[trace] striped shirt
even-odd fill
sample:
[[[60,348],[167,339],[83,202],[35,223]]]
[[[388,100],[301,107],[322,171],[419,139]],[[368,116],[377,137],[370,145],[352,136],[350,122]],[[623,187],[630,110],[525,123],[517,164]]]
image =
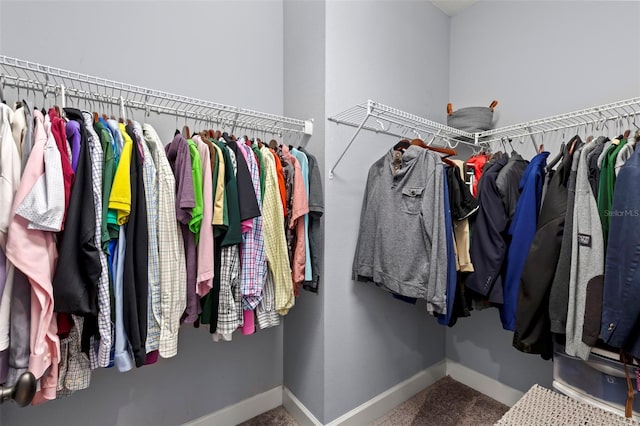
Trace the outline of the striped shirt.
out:
[[[109,280],[107,260],[107,256],[103,250],[97,250],[101,269],[98,284],[98,326],[100,337],[98,349],[98,366],[103,367],[108,367],[110,362],[110,354],[112,341],[111,305],[109,287]],[[102,201],[103,158],[104,157],[100,140],[93,128],[93,118],[90,112],[83,111],[82,115],[84,120],[85,126],[88,132],[88,140],[89,144],[88,148],[91,161],[91,167],[93,198],[93,202],[95,213],[95,219],[94,242],[97,247],[102,247]]]
[[[159,349],[160,331],[160,296],[158,238],[157,234],[158,224],[158,187],[157,170],[151,153],[146,143],[143,139],[143,132],[139,122],[134,122],[134,134],[138,140],[138,146],[142,149],[143,157],[143,182],[145,193],[145,201],[147,217],[148,251],[148,286],[147,335],[144,350],[148,353]]]
[[[266,278],[266,270],[267,272],[265,246],[263,232],[263,219],[260,215],[252,219],[253,223],[251,228],[247,232],[243,233],[243,242],[241,246],[241,274],[240,276],[244,310],[254,310],[258,305],[262,296],[262,291]],[[244,150],[247,154],[247,163],[251,176],[255,196],[258,203],[258,207],[262,209],[261,202],[259,168],[258,168],[257,161],[251,150],[242,139],[237,142],[239,149]]]
[[[164,359],[177,355],[178,334],[180,319],[186,307],[186,267],[184,245],[175,212],[175,178],[165,153],[163,145],[156,132],[151,125],[143,124],[144,138],[151,152],[158,175],[158,246],[160,301],[160,330],[159,353]]]

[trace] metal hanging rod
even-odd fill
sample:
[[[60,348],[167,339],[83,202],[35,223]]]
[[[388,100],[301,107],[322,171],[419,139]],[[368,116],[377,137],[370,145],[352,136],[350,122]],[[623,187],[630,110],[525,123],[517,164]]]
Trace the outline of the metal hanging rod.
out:
[[[640,97],[629,99],[544,118],[494,129],[478,133],[476,137],[486,144],[500,141],[506,138],[513,139],[536,135],[568,129],[592,126],[596,131],[609,122],[623,119],[633,119],[640,114]]]
[[[328,120],[339,124],[344,124],[357,128],[351,139],[329,172],[329,178],[333,178],[334,171],[355,140],[361,130],[366,130],[397,137],[410,139],[416,137],[422,139],[422,136],[429,137],[424,141],[429,145],[435,142],[454,148],[460,143],[475,146],[474,134],[459,130],[374,101],[369,100],[365,103],[356,105],[334,116],[328,118]]]
[[[42,92],[45,97],[49,94],[62,97],[62,106],[66,104],[67,98],[119,105],[123,108],[131,108],[144,110],[148,114],[152,112],[167,114],[209,122],[227,124],[231,129],[242,128],[281,134],[286,133],[300,133],[311,136],[313,132],[313,120],[301,120],[184,96],[79,73],[11,57],[0,55],[0,84]]]

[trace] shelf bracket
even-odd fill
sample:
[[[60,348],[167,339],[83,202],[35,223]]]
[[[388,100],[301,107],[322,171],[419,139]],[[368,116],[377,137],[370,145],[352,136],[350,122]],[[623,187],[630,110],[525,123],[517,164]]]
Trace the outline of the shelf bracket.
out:
[[[343,158],[346,153],[349,149],[355,140],[370,116],[372,111],[372,105],[370,101],[367,106],[367,111],[364,118],[352,136],[351,139],[335,163],[329,171],[329,179],[333,179],[334,175],[333,173],[336,168]]]

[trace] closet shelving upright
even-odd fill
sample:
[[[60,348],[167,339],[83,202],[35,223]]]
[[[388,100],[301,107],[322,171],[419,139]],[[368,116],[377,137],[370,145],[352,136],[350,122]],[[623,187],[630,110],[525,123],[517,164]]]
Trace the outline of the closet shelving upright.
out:
[[[217,125],[233,133],[238,129],[246,129],[273,135],[294,134],[313,135],[313,121],[296,119],[234,106],[227,105],[175,94],[66,70],[8,56],[0,55],[0,90],[7,86],[25,90],[46,99],[48,95],[53,95],[63,108],[72,104],[90,107],[94,104],[104,104],[119,108],[120,116],[124,118],[128,110],[142,110],[148,116],[151,112],[170,115]]]
[[[547,133],[570,129],[596,132],[605,127],[616,126],[621,129],[626,123],[626,128],[638,130],[640,124],[640,120],[636,121],[636,116],[640,115],[640,96],[628,99],[544,118],[480,132],[470,133],[370,100],[352,107],[329,118],[327,120],[357,128],[344,150],[330,170],[329,177],[333,178],[333,173],[359,134],[363,130],[404,138],[413,135],[417,136],[428,135],[427,144],[442,143],[454,148],[460,143],[476,147],[485,146],[498,142],[530,137],[537,149],[536,137]]]

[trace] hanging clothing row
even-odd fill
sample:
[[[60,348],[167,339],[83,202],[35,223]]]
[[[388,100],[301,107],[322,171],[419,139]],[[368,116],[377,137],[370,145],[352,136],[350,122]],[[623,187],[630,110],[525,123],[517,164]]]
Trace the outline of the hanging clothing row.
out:
[[[640,293],[636,277],[638,227],[635,222],[640,210],[640,198],[634,188],[640,155],[635,149],[639,132],[632,137],[628,131],[614,139],[589,137],[586,143],[577,135],[562,145],[559,155],[547,164],[549,152],[540,151],[529,161],[513,150],[510,155],[501,152],[476,154],[465,162],[443,158],[433,151],[399,143],[369,168],[353,265],[353,279],[373,283],[405,301],[427,300],[427,311],[438,316],[439,323],[450,326],[474,309],[498,307],[503,328],[514,332],[513,346],[524,352],[539,354],[546,359],[552,357],[554,340],[565,345],[567,354],[586,359],[595,344],[624,350],[640,360],[640,335],[637,331],[640,309],[626,301]],[[471,183],[461,180],[471,174]]]
[[[69,108],[38,111],[26,100],[15,104],[15,109],[0,103],[0,383],[12,383],[28,369],[40,380],[34,403],[59,398],[89,386],[92,368],[115,366],[122,372],[177,355],[178,330],[181,324],[207,325],[214,341],[230,341],[236,329],[246,334],[277,325],[294,304],[300,288],[318,292],[320,253],[319,219],[323,212],[322,185],[316,158],[302,148],[292,150],[273,141],[271,148],[260,141],[209,130],[192,135],[178,132],[166,147],[151,125]]]

